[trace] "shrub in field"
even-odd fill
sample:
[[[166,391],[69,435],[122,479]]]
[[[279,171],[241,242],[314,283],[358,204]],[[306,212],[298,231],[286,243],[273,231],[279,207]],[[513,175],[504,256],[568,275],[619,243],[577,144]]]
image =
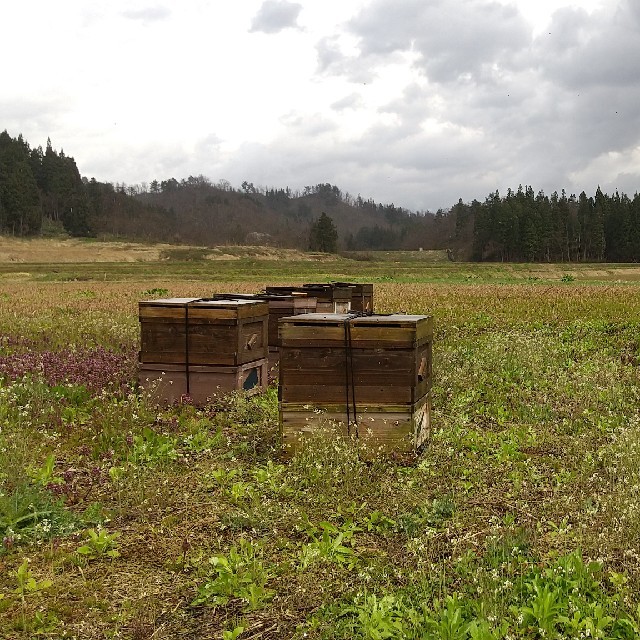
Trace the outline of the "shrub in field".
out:
[[[0,356],[0,378],[10,381],[18,380],[30,376],[43,381],[50,386],[67,384],[83,386],[92,393],[98,393],[106,389],[124,392],[128,391],[134,377],[136,359],[133,350],[122,352],[114,352],[101,346],[83,351],[66,349],[58,351],[31,351]]]
[[[56,536],[65,535],[78,529],[82,522],[78,517],[65,509],[64,502],[56,498],[43,488],[35,487],[27,482],[13,487],[0,486],[0,538],[2,542],[0,549],[0,555],[13,547],[26,542],[51,539]]]

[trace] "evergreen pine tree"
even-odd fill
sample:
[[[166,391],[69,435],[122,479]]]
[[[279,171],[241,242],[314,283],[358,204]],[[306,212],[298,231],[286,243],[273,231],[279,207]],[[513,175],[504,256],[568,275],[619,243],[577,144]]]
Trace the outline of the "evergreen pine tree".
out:
[[[310,231],[309,244],[310,250],[328,253],[335,253],[337,249],[338,233],[333,221],[324,211],[312,226]]]

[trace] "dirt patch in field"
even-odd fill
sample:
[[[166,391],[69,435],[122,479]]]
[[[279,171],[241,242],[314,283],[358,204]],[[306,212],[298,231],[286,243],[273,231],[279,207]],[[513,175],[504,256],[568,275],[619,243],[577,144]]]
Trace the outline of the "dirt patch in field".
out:
[[[111,262],[148,262],[164,260],[235,260],[243,258],[250,258],[266,260],[332,260],[336,258],[325,254],[309,254],[294,250],[269,247],[234,246],[216,247],[190,247],[165,244],[147,244],[128,242],[73,239],[45,239],[41,238],[23,239],[0,237],[0,263],[82,263]]]
[[[49,263],[102,262],[130,262],[159,260],[163,246],[121,242],[100,242],[77,239],[20,239],[1,237],[0,242],[0,262],[9,263]]]

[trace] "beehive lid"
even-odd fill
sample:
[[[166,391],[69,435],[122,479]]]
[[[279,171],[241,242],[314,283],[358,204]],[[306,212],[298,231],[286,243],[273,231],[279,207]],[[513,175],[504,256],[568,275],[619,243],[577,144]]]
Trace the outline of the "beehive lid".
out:
[[[159,317],[169,317],[184,318],[188,307],[189,317],[196,318],[203,316],[214,318],[242,318],[268,315],[268,305],[265,301],[259,300],[234,299],[230,300],[214,300],[198,298],[168,298],[139,302],[140,318]]]
[[[369,293],[373,291],[373,283],[367,283],[340,282],[336,281],[332,282],[328,285],[325,283],[306,283],[302,286],[306,288],[321,287],[325,287],[330,286],[334,288],[350,288],[355,290]]]
[[[261,300],[243,299],[221,300],[205,300],[199,300],[189,304],[189,316],[198,317],[203,314],[224,317],[234,317],[243,318],[268,315],[268,302]]]
[[[279,334],[283,347],[290,346],[302,347],[306,344],[310,346],[343,346],[350,340],[352,348],[410,348],[431,340],[433,336],[433,317],[425,315],[410,315],[398,314],[355,317],[350,314],[313,313],[282,318],[279,322]]]
[[[287,293],[263,293],[251,294],[242,293],[242,294],[229,293],[225,294],[216,294],[212,296],[212,299],[219,300],[242,300],[275,301],[290,301],[294,299],[305,299],[309,297],[306,293],[295,292]]]
[[[140,301],[139,304],[141,306],[182,306],[191,303],[201,298],[185,298],[177,297],[175,298],[171,298],[150,300]]]
[[[303,290],[307,290],[311,292],[320,299],[329,300],[350,300],[352,295],[352,287],[341,285],[337,285],[333,283],[326,283],[324,284],[307,284],[303,285]]]
[[[310,292],[303,287],[299,286],[266,286],[264,293],[265,295],[284,296],[291,295],[306,296]]]

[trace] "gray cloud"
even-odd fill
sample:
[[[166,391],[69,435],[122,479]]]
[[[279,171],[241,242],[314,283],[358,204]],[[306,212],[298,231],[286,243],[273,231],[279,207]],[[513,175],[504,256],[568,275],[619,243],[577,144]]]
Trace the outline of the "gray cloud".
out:
[[[157,5],[135,10],[129,10],[122,12],[122,16],[128,19],[145,23],[151,23],[165,20],[170,17],[171,11],[165,7],[160,5]]]
[[[632,197],[637,193],[640,192],[640,171],[636,171],[635,173],[627,172],[621,172],[612,180],[601,183],[601,187],[605,193],[614,193],[617,189],[620,193],[624,193]]]
[[[277,33],[288,28],[296,28],[298,16],[302,8],[301,4],[284,0],[266,0],[262,5],[253,20],[250,31],[253,32],[262,32],[270,34]]]
[[[364,102],[361,96],[357,93],[352,93],[335,102],[330,105],[330,108],[336,111],[343,111],[349,109],[354,109],[362,106]]]
[[[335,38],[317,43],[320,72],[353,81],[356,76],[371,78],[374,83],[381,69],[400,53],[409,53],[423,82],[409,84],[401,94],[392,97],[382,110],[396,115],[396,126],[373,128],[352,144],[362,152],[362,159],[352,159],[362,169],[372,158],[397,170],[406,180],[407,195],[421,182],[424,199],[431,201],[446,190],[445,185],[462,184],[460,196],[471,195],[473,189],[486,188],[474,194],[476,198],[494,189],[526,183],[549,192],[563,187],[589,190],[597,185],[573,185],[571,175],[581,174],[606,153],[627,153],[640,145],[640,36],[640,7],[632,0],[619,0],[613,7],[591,14],[582,9],[566,8],[555,12],[547,30],[535,38],[521,14],[513,7],[480,0],[436,0],[426,3],[421,0],[376,0],[345,26],[357,40],[359,56],[343,56]],[[632,185],[636,173],[621,171],[616,179],[620,184]],[[435,122],[442,133],[425,133],[425,122]],[[416,171],[422,177],[411,182]]]
[[[573,90],[597,86],[631,86],[640,82],[640,66],[637,62],[640,58],[640,9],[629,0],[623,0],[614,11],[601,11],[597,15],[589,17],[581,9],[566,9],[554,15],[548,39],[543,36],[536,40],[536,56],[549,75],[565,88]]]
[[[511,66],[511,57],[527,47],[531,39],[531,32],[521,15],[512,7],[493,2],[473,0],[463,3],[447,0],[437,0],[427,3],[422,0],[409,0],[399,3],[394,0],[377,0],[348,23],[349,30],[358,37],[361,56],[374,59],[403,51],[412,51],[420,56],[416,64],[431,80],[439,82],[450,82],[466,76],[476,77],[483,75],[485,66],[497,64],[504,68]]]
[[[343,76],[348,78],[351,82],[362,83],[370,82],[376,76],[372,69],[376,66],[371,64],[371,61],[362,57],[345,55],[340,46],[340,42],[337,36],[333,35],[322,38],[316,45],[316,49],[318,62],[318,74],[328,76]]]
[[[70,107],[66,94],[35,99],[26,99],[8,98],[0,99],[0,112],[1,130],[7,129],[10,135],[15,136],[21,133],[25,134],[28,143],[33,147],[44,146],[48,136],[54,141],[60,129],[60,122],[68,111]],[[24,122],[28,122],[28,130],[24,130]]]

